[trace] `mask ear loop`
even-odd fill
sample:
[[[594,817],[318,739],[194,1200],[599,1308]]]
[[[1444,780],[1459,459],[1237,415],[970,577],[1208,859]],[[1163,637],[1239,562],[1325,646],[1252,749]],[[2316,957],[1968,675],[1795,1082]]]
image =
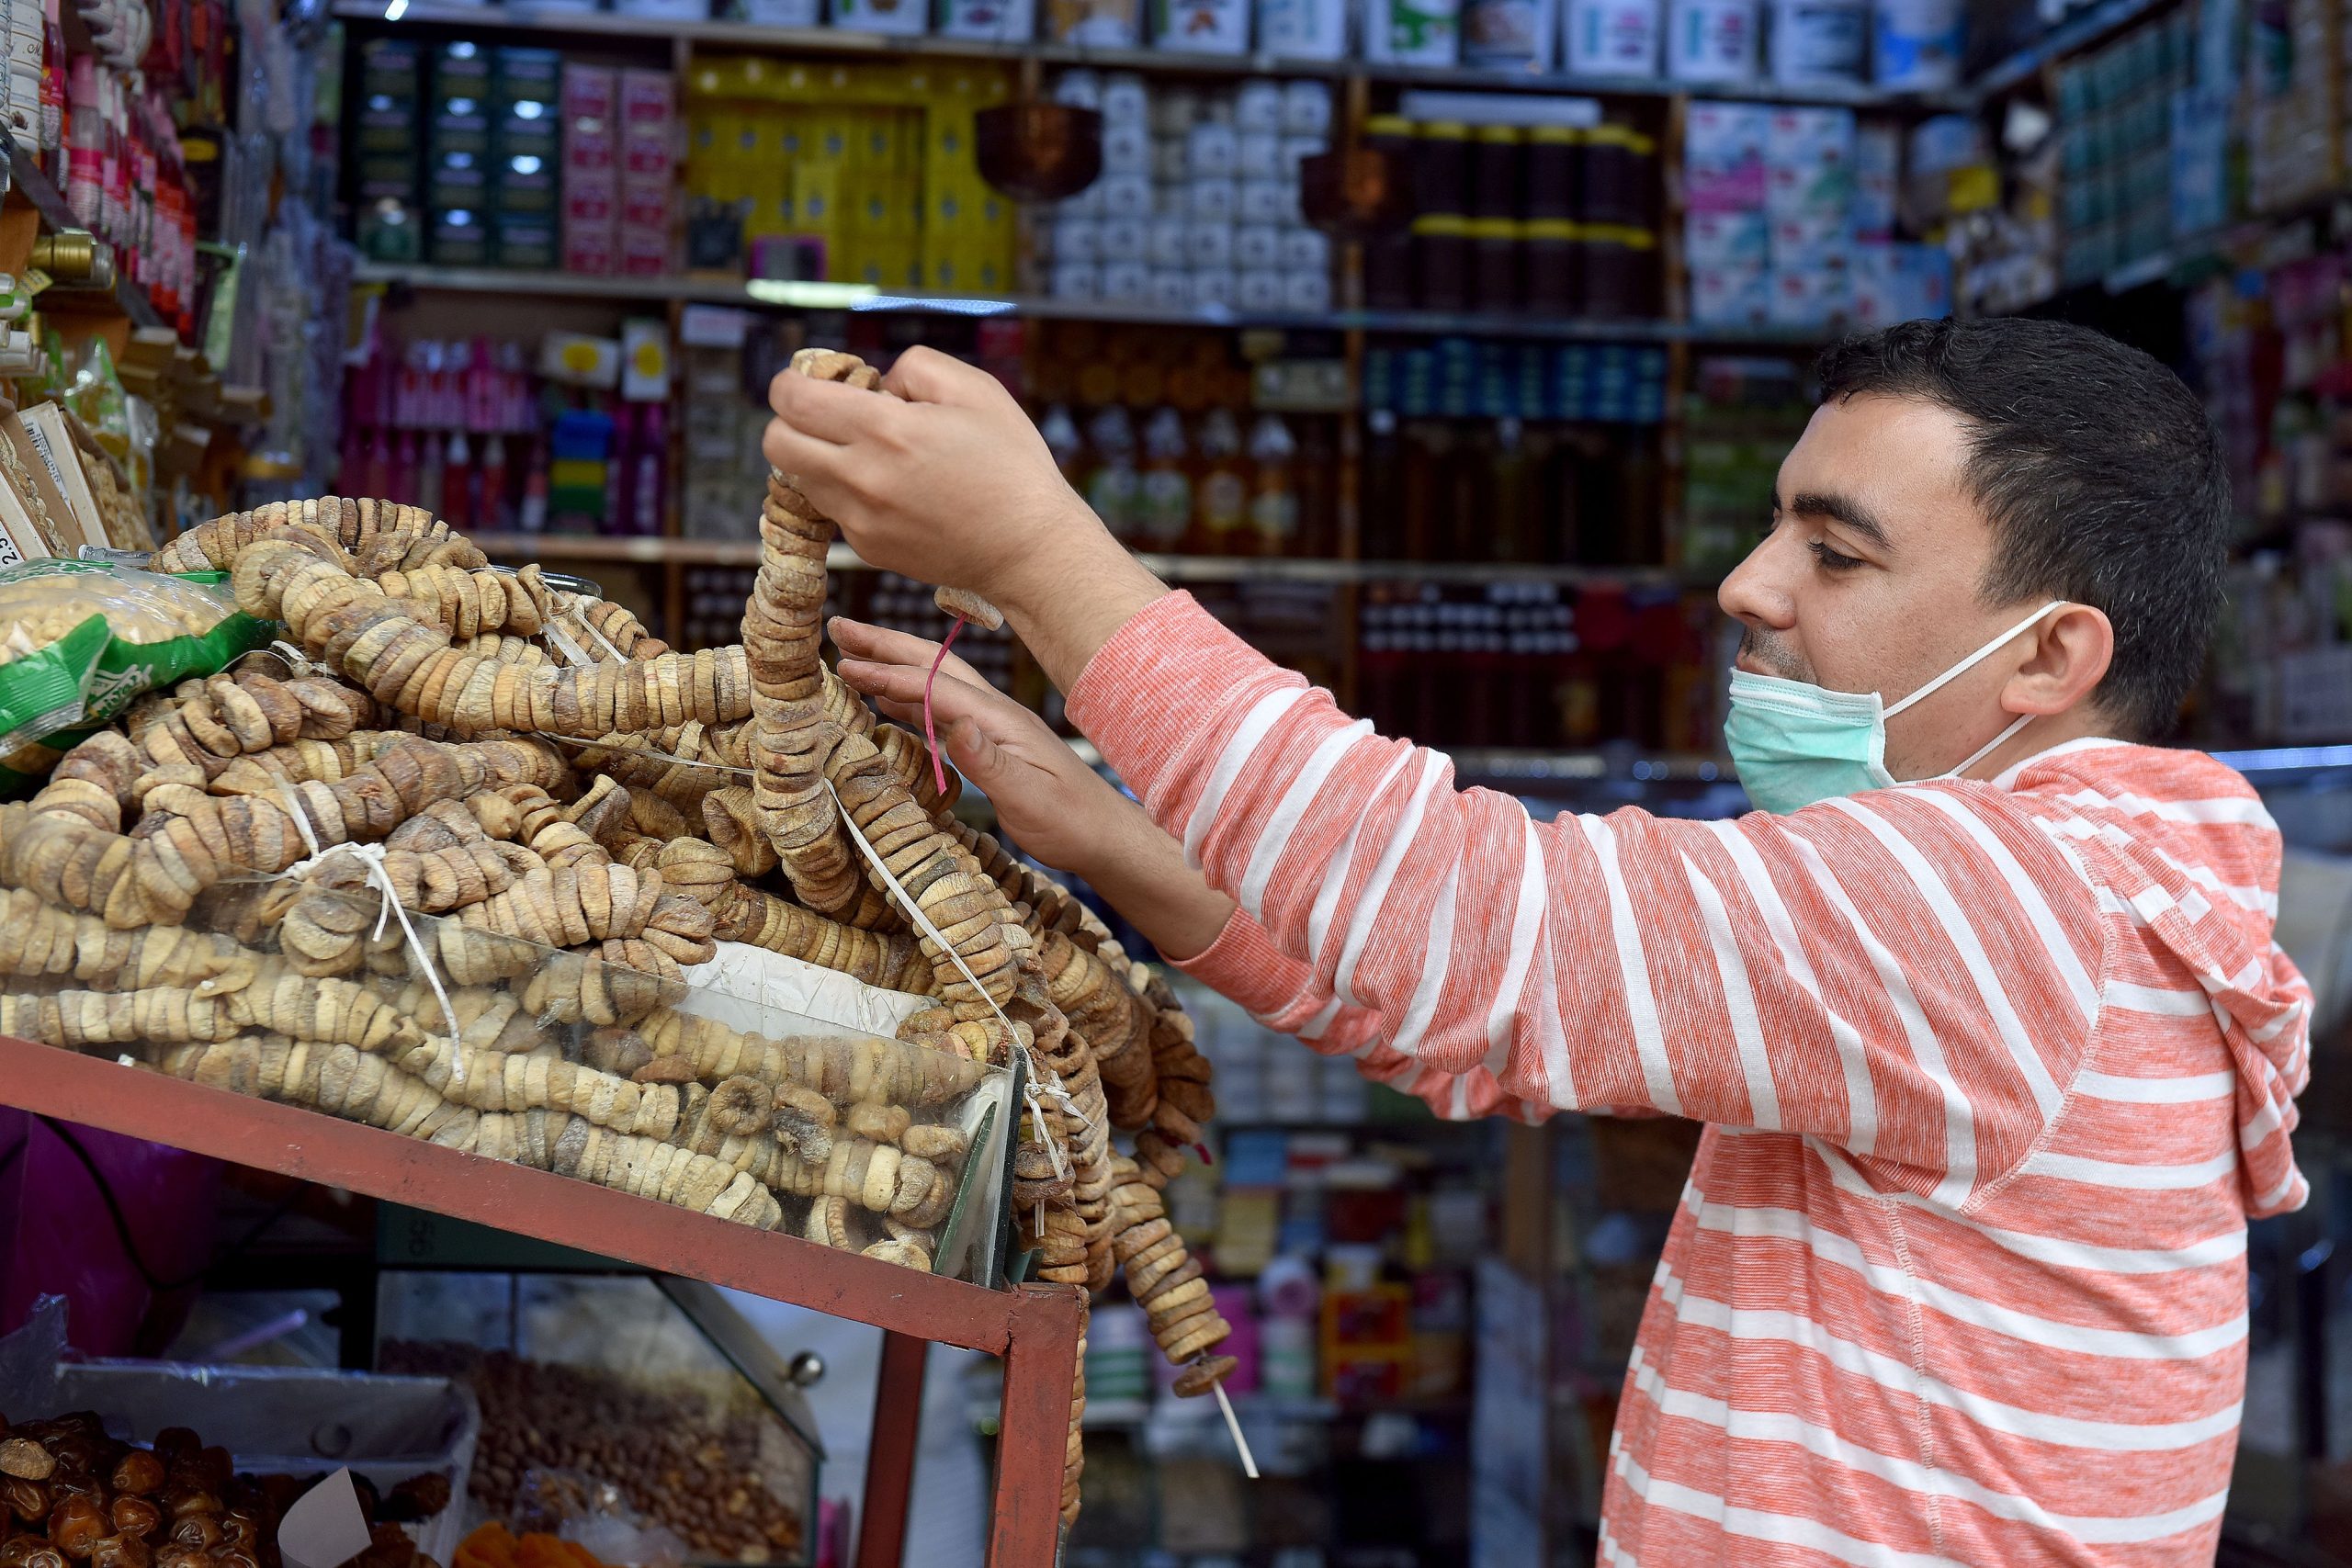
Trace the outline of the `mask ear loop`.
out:
[[[1972,669],[2013,637],[2035,625],[2053,611],[2067,604],[2067,601],[2058,600],[2050,602],[1902,699],[1884,708],[1884,716],[1892,717],[1913,706]]]
[[[2069,601],[2052,601],[1885,711],[1889,718],[1911,706],[1975,666],[2013,637],[2030,627]],[[1956,779],[2003,745],[2038,716],[2026,714],[2018,716],[1990,741],[1937,778]]]

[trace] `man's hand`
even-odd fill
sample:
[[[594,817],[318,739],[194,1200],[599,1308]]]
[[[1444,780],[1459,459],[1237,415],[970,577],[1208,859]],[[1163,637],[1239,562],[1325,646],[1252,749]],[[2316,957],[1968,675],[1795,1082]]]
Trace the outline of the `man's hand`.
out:
[[[1165,588],[1130,558],[1061,478],[1048,448],[1013,397],[991,376],[920,345],[902,354],[884,383],[888,397],[786,371],[770,384],[775,414],[763,441],[763,455],[833,520],[865,561],[924,581],[971,590],[998,604],[1057,683],[1067,688],[1103,640]]]
[[[947,759],[993,806],[1005,834],[1023,852],[1087,881],[1170,958],[1191,957],[1206,949],[1221,931],[1234,906],[1185,864],[1182,847],[1155,826],[1141,809],[1090,767],[1035,714],[999,692],[962,660],[950,655],[941,663],[933,690],[933,724]],[[835,617],[829,629],[842,653],[837,671],[847,684],[872,696],[882,712],[921,729],[924,684],[940,645],[908,634]]]

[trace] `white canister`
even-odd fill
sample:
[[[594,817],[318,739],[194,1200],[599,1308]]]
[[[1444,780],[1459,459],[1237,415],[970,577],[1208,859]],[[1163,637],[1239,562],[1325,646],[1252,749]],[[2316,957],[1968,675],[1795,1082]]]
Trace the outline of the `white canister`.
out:
[[[1152,0],[1153,46],[1160,51],[1217,54],[1246,53],[1250,44],[1250,0]]]
[[[1658,75],[1661,36],[1661,0],[1568,0],[1565,21],[1566,64],[1572,74],[1655,78]]]
[[[1464,65],[1489,69],[1547,72],[1554,68],[1554,52],[1558,36],[1557,0],[1465,0],[1461,15],[1461,59]]]
[[[1758,62],[1758,0],[1673,0],[1667,50],[1668,77],[1678,81],[1707,83],[1739,83],[1755,79]]]
[[[1258,0],[1258,47],[1266,53],[1282,59],[1334,60],[1344,57],[1347,42],[1347,14],[1343,0]]]
[[[937,27],[942,36],[986,41],[1024,43],[1033,39],[1035,27],[1035,0],[942,0]]]
[[[1868,0],[1771,0],[1769,53],[1773,82],[1785,85],[1858,85],[1863,84],[1869,61]]]
[[[1364,0],[1364,57],[1374,63],[1438,66],[1453,66],[1458,62],[1458,26],[1459,0]]]
[[[1940,91],[1958,85],[1965,28],[1965,0],[1876,0],[1872,62],[1876,85],[1897,91]]]

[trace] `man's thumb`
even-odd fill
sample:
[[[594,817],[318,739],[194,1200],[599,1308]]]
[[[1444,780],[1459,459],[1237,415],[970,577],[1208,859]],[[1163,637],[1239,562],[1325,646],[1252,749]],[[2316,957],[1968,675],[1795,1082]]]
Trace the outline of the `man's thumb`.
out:
[[[949,761],[969,782],[986,793],[1003,776],[1006,759],[1002,749],[974,718],[967,716],[951,719],[940,733],[944,748]]]

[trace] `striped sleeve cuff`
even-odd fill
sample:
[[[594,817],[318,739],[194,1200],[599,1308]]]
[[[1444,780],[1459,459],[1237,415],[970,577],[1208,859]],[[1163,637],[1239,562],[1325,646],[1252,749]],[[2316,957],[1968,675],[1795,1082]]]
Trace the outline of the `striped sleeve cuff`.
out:
[[[1209,948],[1188,959],[1170,961],[1176,968],[1261,1018],[1276,1015],[1296,999],[1306,972],[1303,965],[1279,950],[1262,926],[1237,908]]]
[[[1303,678],[1277,667],[1216,621],[1187,592],[1166,593],[1132,617],[1098,650],[1068,693],[1066,711],[1070,722],[1095,742],[1108,763],[1157,817],[1171,766],[1196,745],[1220,744],[1261,696],[1287,685],[1304,686]]]

